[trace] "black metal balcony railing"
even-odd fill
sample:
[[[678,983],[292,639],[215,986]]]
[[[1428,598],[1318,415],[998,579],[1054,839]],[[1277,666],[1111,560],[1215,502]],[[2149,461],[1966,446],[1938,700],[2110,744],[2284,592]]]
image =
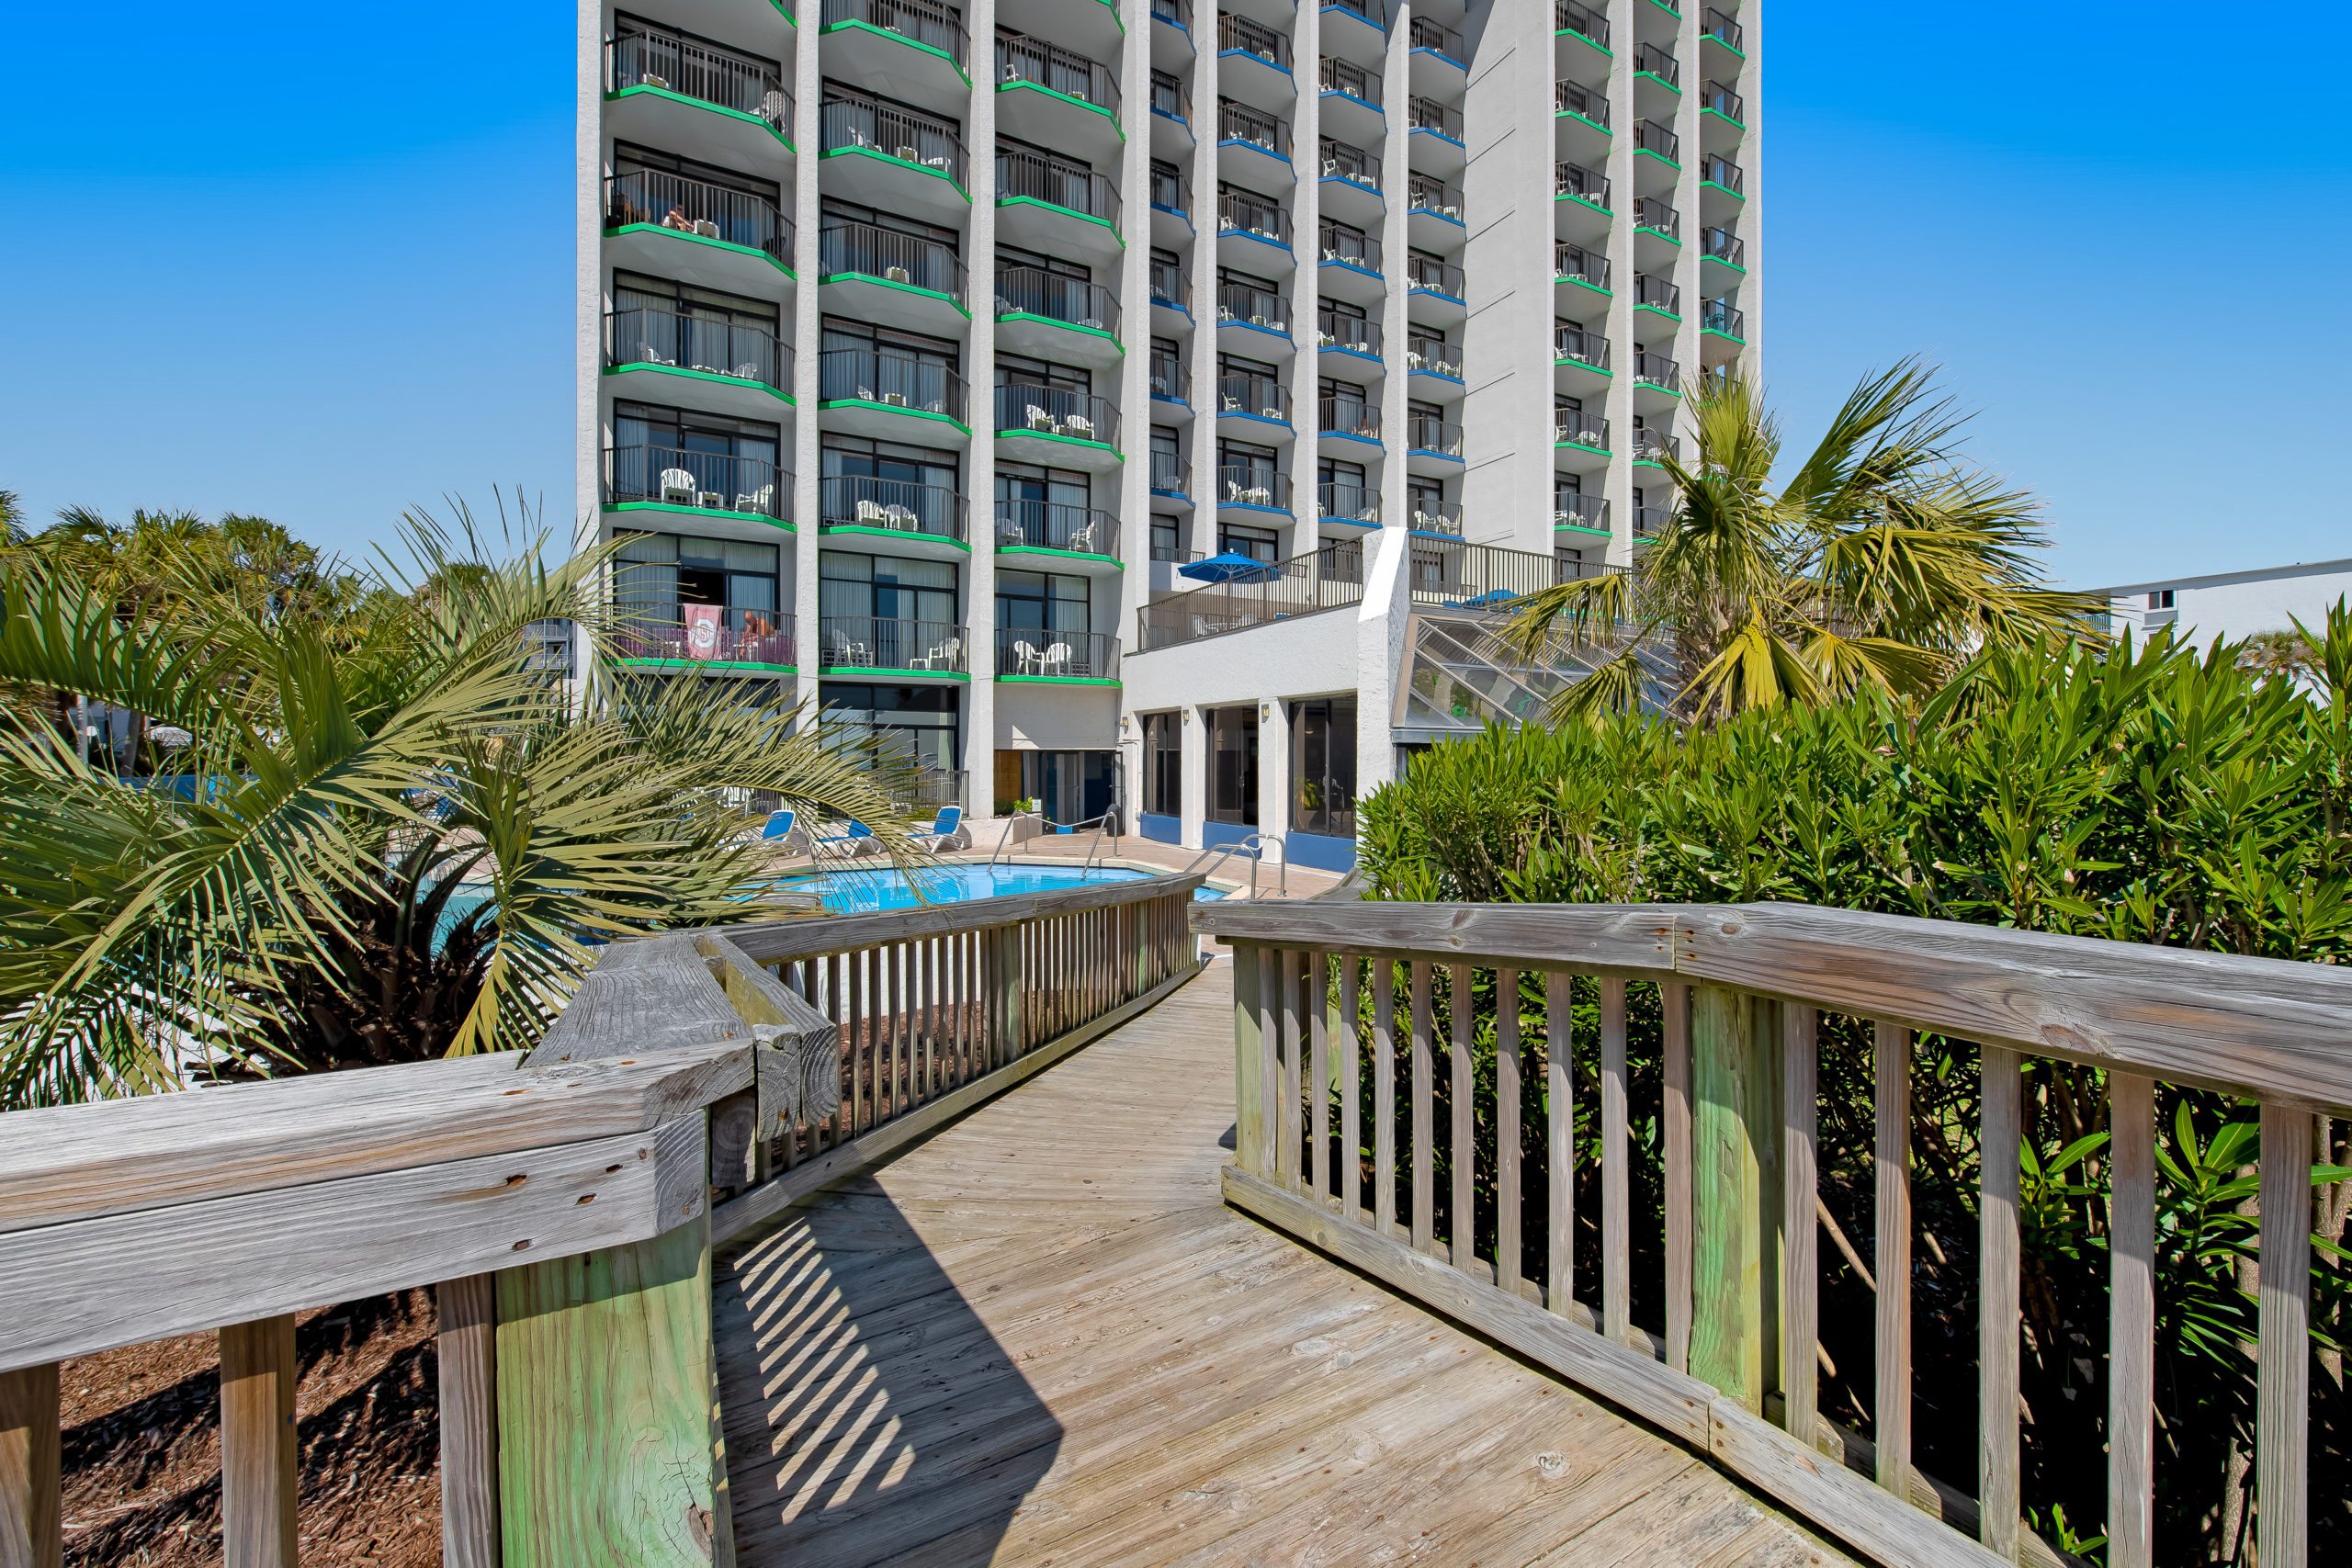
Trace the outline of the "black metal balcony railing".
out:
[[[1220,466],[1216,471],[1216,494],[1220,504],[1264,507],[1287,512],[1291,510],[1291,477],[1256,466]]]
[[[1466,280],[1463,268],[1457,265],[1424,256],[1411,256],[1407,263],[1406,271],[1408,287],[1411,291],[1435,293],[1457,300],[1466,299]]]
[[[1645,118],[1635,125],[1635,143],[1637,150],[1647,152],[1679,164],[1679,139],[1669,129]]]
[[[1151,73],[1149,107],[1152,111],[1188,124],[1191,118],[1191,103],[1188,85],[1183,79],[1171,73],[1155,70]]]
[[[1148,381],[1150,393],[1154,397],[1182,402],[1190,401],[1189,369],[1181,355],[1154,349],[1148,359]]]
[[[1457,379],[1461,378],[1459,346],[1449,344],[1442,337],[1415,333],[1407,334],[1407,363],[1408,370],[1427,372]]]
[[[1387,15],[1381,0],[1321,0],[1325,7],[1344,10],[1377,26],[1385,26]]]
[[[1023,81],[1102,109],[1116,117],[1121,107],[1121,96],[1114,73],[1107,67],[1036,37],[1000,33],[996,43],[999,87]]]
[[[1463,507],[1460,502],[1422,501],[1416,503],[1409,521],[1413,532],[1461,537],[1463,533]]]
[[[1413,174],[1408,183],[1408,210],[1426,212],[1459,222],[1463,221],[1464,199],[1461,188],[1430,175]]]
[[[1276,378],[1251,374],[1219,374],[1217,384],[1219,413],[1236,413],[1288,423],[1290,420],[1290,395],[1287,388]]]
[[[872,476],[839,475],[820,479],[820,524],[826,527],[857,527],[881,529],[965,542],[968,538],[967,499],[949,488]]]
[[[829,96],[820,110],[820,147],[827,153],[858,148],[945,175],[960,188],[968,188],[968,159],[965,144],[955,123],[843,92],[829,85]]]
[[[1745,342],[1744,312],[1730,304],[1727,299],[1706,300],[1702,312],[1702,324],[1707,330]]]
[[[619,606],[621,624],[614,634],[616,651],[622,659],[739,663],[789,667],[796,664],[793,615],[770,609],[720,607],[715,624],[701,613],[710,606],[695,605],[690,621],[685,607],[674,603],[649,603],[639,599]]]
[[[1463,430],[1460,424],[1432,415],[1416,414],[1408,418],[1408,446],[1409,451],[1459,459],[1464,456]]]
[[[1010,382],[996,388],[995,429],[1000,435],[1043,434],[1114,446],[1118,440],[1119,411],[1104,398],[1070,389]]]
[[[752,457],[651,446],[609,447],[605,453],[605,497],[610,503],[658,503],[747,513],[789,523],[792,477],[767,461]]]
[[[1649,427],[1639,427],[1634,431],[1634,454],[1636,460],[1646,459],[1655,460],[1660,452],[1679,458],[1679,439],[1669,434]]]
[[[826,28],[858,22],[947,53],[959,67],[967,66],[967,33],[961,10],[924,0],[824,0],[820,24]]]
[[[940,674],[967,672],[969,665],[963,627],[953,622],[931,622],[881,617],[829,615],[821,618],[820,636],[820,655],[824,668],[921,671]]]
[[[794,104],[775,62],[641,27],[625,23],[606,47],[606,90],[616,92],[641,86],[660,88],[722,108],[761,118],[780,134],[789,135]]]
[[[1221,283],[1218,289],[1218,319],[1221,323],[1238,322],[1277,333],[1288,334],[1286,302],[1280,294],[1241,284]]]
[[[605,226],[614,229],[638,224],[650,224],[763,252],[787,267],[793,263],[792,222],[766,197],[660,171],[639,170],[609,177],[605,183]]]
[[[1155,260],[1149,263],[1148,285],[1152,304],[1191,313],[1189,282],[1179,265]]]
[[[999,627],[996,632],[997,655],[996,672],[999,676],[1084,680],[1108,680],[1117,677],[1119,641],[1110,634],[1030,627]]]
[[[1110,179],[1069,160],[999,146],[996,156],[997,200],[1028,198],[1110,223],[1115,231],[1120,220],[1120,198]]]
[[[1635,304],[1656,309],[1679,317],[1680,313],[1679,288],[1664,279],[1646,274],[1636,274]]]
[[[1327,56],[1320,58],[1318,71],[1319,92],[1347,96],[1377,110],[1383,107],[1382,85],[1378,76],[1350,62]]]
[[[1334,520],[1375,525],[1380,521],[1379,491],[1374,488],[1364,484],[1334,482],[1317,485],[1317,516]]]
[[[1670,508],[1647,505],[1637,506],[1634,514],[1634,534],[1640,537],[1653,537],[1664,532],[1671,524],[1673,513]]]
[[[1604,497],[1578,492],[1555,491],[1555,525],[1588,528],[1603,531],[1608,531],[1609,502]]]
[[[1376,357],[1381,354],[1382,330],[1380,322],[1333,311],[1319,310],[1317,317],[1318,346],[1340,347]]]
[[[1605,371],[1610,366],[1610,342],[1603,334],[1571,325],[1555,324],[1555,360],[1571,361]]]
[[[1611,209],[1610,182],[1607,177],[1581,165],[1563,161],[1555,164],[1555,197],[1570,197],[1586,202],[1605,211]]]
[[[1291,156],[1290,129],[1280,118],[1230,99],[1220,98],[1218,135],[1221,143],[1238,143],[1252,146],[1288,162]]]
[[[961,423],[967,418],[967,386],[960,375],[942,365],[912,356],[863,350],[833,350],[820,354],[820,400],[864,402],[945,416]]]
[[[605,364],[610,368],[641,366],[693,370],[752,383],[788,393],[792,372],[791,349],[764,328],[648,308],[634,308],[607,313],[605,320]]]
[[[1291,242],[1290,216],[1285,210],[1274,202],[1248,192],[1228,188],[1220,190],[1218,200],[1218,231],[1246,233],[1288,247]]]
[[[1155,451],[1149,455],[1149,488],[1154,493],[1176,496],[1189,496],[1191,464],[1173,455]]]
[[[1710,154],[1701,161],[1701,177],[1703,182],[1715,185],[1736,196],[1744,195],[1744,172],[1740,165],[1718,155]]]
[[[1155,161],[1149,168],[1148,200],[1153,209],[1188,217],[1192,207],[1189,177],[1174,166]]]
[[[1634,221],[1637,228],[1654,231],[1679,243],[1680,235],[1679,211],[1662,199],[1644,197],[1636,199],[1634,209]]]
[[[1001,268],[996,275],[996,310],[1000,317],[1015,313],[1043,318],[1115,335],[1119,329],[1120,308],[1110,289],[1085,280],[1031,267]]]
[[[1610,288],[1610,262],[1605,256],[1572,243],[1555,243],[1555,275],[1556,279],[1576,279],[1602,289]]]
[[[1736,51],[1744,52],[1744,28],[1732,16],[1719,9],[1710,7],[1705,13],[1702,28],[1702,36],[1712,38]]]
[[[1344,265],[1375,274],[1383,272],[1383,254],[1381,243],[1359,231],[1327,221],[1319,226],[1318,240],[1321,262]]]
[[[1576,114],[1606,130],[1611,125],[1608,99],[1600,92],[1587,88],[1570,81],[1563,79],[1555,82],[1555,113]]]
[[[1605,49],[1610,45],[1610,25],[1603,15],[1572,0],[1555,0],[1555,30],[1575,32]]]
[[[1734,266],[1741,266],[1744,262],[1744,241],[1729,227],[1712,227],[1702,231],[1701,235],[1702,254]]]
[[[1644,43],[1635,51],[1634,65],[1637,73],[1647,74],[1669,86],[1679,88],[1679,60],[1669,52],[1655,45]]]
[[[1442,55],[1458,64],[1466,62],[1466,50],[1460,33],[1431,19],[1416,16],[1410,20],[1409,45],[1415,49],[1426,49]]]
[[[1702,102],[1704,109],[1713,111],[1737,124],[1744,124],[1745,108],[1743,96],[1723,83],[1711,81],[1706,84]]]
[[[1220,53],[1241,53],[1253,56],[1286,72],[1290,71],[1290,42],[1284,35],[1250,18],[1227,13],[1220,16],[1218,23],[1218,49]]]
[[[923,289],[945,296],[960,305],[966,303],[966,267],[952,246],[934,240],[842,219],[828,219],[820,235],[820,278],[862,276]]]
[[[1577,446],[1605,452],[1609,447],[1609,423],[1606,419],[1577,411],[1555,409],[1555,444]]]
[[[1634,375],[1636,382],[1671,392],[1679,392],[1679,368],[1677,362],[1664,355],[1645,350],[1636,350]]]
[[[1321,177],[1342,179],[1374,191],[1381,190],[1382,161],[1379,157],[1353,145],[1329,138],[1320,138]]]
[[[1154,17],[1190,31],[1192,17],[1191,0],[1151,0],[1150,12]]]
[[[1381,434],[1380,407],[1363,398],[1327,397],[1317,400],[1317,434],[1378,440]]]
[[[1408,98],[1409,125],[1411,130],[1428,131],[1458,142],[1464,141],[1462,112],[1426,96],[1414,96]]]
[[[1000,548],[1022,547],[1051,549],[1117,558],[1117,519],[1102,509],[1043,500],[999,498],[995,507],[996,543]]]
[[[1333,542],[1286,560],[1270,563],[1273,571],[1264,580],[1211,585],[1163,597],[1138,608],[1139,649],[1149,649],[1171,647],[1257,626],[1360,604],[1363,596],[1363,547],[1358,544]]]

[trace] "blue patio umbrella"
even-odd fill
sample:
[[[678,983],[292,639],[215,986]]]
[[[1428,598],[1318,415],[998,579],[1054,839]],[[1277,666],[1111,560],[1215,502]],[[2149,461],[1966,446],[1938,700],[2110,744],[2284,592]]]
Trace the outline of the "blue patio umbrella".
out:
[[[1499,589],[1494,589],[1471,599],[1461,602],[1457,607],[1472,609],[1495,608],[1513,602],[1521,595],[1518,593]]]
[[[1227,551],[1177,568],[1178,574],[1206,582],[1263,582],[1272,581],[1281,575],[1277,567],[1238,552]]]

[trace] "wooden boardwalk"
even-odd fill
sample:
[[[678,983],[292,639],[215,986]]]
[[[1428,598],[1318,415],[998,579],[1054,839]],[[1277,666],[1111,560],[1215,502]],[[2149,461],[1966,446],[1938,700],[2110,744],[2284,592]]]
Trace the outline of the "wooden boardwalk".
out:
[[[738,1556],[744,1567],[1010,1564],[1357,1564],[1795,1565],[1847,1562],[1697,1458],[1220,1203],[1216,1172],[1230,1150],[1234,1079],[1229,964],[1222,961],[1148,1013],[870,1175],[845,1183],[723,1250],[713,1297]]]

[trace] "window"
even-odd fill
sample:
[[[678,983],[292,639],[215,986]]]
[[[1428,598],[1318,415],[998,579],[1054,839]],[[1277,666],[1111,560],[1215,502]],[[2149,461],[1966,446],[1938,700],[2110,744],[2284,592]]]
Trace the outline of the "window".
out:
[[[996,253],[996,264],[1000,272],[1014,268],[1032,268],[1079,280],[1091,280],[1091,269],[1083,264],[1067,261],[1006,245],[999,244]]]
[[[820,512],[827,526],[865,525],[901,527],[905,512],[912,512],[922,532],[958,536],[961,520],[957,517],[958,455],[953,452],[830,433],[824,434],[821,454]]]
[[[754,178],[723,167],[617,141],[614,146],[614,165],[616,177],[649,172],[676,175],[680,178],[763,198],[772,206],[778,202],[778,186],[775,182]]]
[[[999,544],[1110,554],[1109,539],[1096,537],[1097,520],[1091,511],[1090,479],[1087,474],[1005,461],[997,465],[995,478],[995,510]]]
[[[1278,476],[1276,448],[1222,438],[1218,443],[1218,464],[1223,479],[1246,490],[1273,491]]]
[[[1182,260],[1176,252],[1156,248],[1150,252],[1148,283],[1153,301],[1182,310],[1189,309],[1184,295]]]
[[[956,621],[956,569],[954,563],[825,550],[820,556],[820,614],[829,621],[844,618],[947,625]]]
[[[2166,589],[2150,592],[2147,595],[2147,608],[2151,610],[2167,610],[2176,608],[2175,590]]]
[[[1156,561],[1181,562],[1183,558],[1181,539],[1181,527],[1178,518],[1162,514],[1153,514],[1149,524],[1150,559]]]
[[[1149,177],[1149,203],[1154,207],[1180,214],[1184,209],[1182,175],[1177,165],[1170,162],[1155,159],[1150,162]]]
[[[1182,814],[1181,713],[1172,711],[1142,715],[1143,745],[1142,812],[1180,818]]]
[[[1355,835],[1355,798],[1357,702],[1352,696],[1296,702],[1290,705],[1293,793],[1290,828],[1298,832],[1351,838]]]
[[[1279,535],[1273,530],[1220,522],[1218,528],[1219,553],[1232,553],[1243,555],[1259,561],[1271,563],[1277,560]]]
[[[1209,731],[1209,820],[1253,828],[1258,825],[1258,717],[1254,705],[1204,710]]]
[[[616,558],[614,573],[615,604],[625,624],[618,637],[627,657],[684,658],[752,663],[789,663],[788,639],[778,614],[777,548],[773,546],[667,534],[644,534],[628,537]]]
[[[1151,396],[1155,398],[1183,402],[1184,378],[1180,348],[1174,340],[1155,337],[1150,340],[1148,369]]]
[[[1026,386],[1085,395],[1091,392],[1091,373],[1087,368],[1059,365],[1046,361],[1000,354],[995,360],[995,383],[998,387]]]
[[[1175,73],[1155,69],[1150,72],[1150,102],[1152,109],[1180,119],[1184,118],[1182,84]]]
[[[1151,428],[1149,437],[1150,487],[1155,491],[1181,494],[1185,489],[1178,432],[1172,427],[1156,425]]]
[[[827,317],[822,320],[820,399],[888,402],[961,417],[961,387],[953,388],[956,406],[949,409],[950,379],[958,370],[959,348],[954,341],[905,333],[847,318]]]
[[[827,716],[875,734],[886,752],[929,770],[953,773],[959,765],[956,687],[936,684],[891,685],[826,682],[820,686],[820,705]]]
[[[780,434],[777,425],[662,406],[622,401],[614,406],[613,499],[616,502],[656,502],[778,515],[781,502],[776,467]]]
[[[1001,570],[996,573],[997,625],[1000,629],[1030,629],[1083,634],[1090,630],[1089,581],[1083,577]]]
[[[779,309],[775,303],[698,288],[686,284],[616,269],[614,275],[614,308],[616,311],[647,310],[722,323],[739,323],[775,333]]]

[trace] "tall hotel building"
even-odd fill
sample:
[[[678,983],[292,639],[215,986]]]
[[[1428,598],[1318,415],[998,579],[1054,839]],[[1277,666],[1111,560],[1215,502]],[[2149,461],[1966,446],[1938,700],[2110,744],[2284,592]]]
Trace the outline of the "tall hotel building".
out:
[[[1517,663],[1492,635],[1510,596],[1564,577],[1622,567],[1668,505],[1656,452],[1677,442],[1679,389],[1704,369],[1754,364],[1759,343],[1758,2],[1520,0],[595,0],[580,24],[578,481],[588,536],[625,536],[613,588],[638,622],[628,650],[649,678],[771,680],[902,745],[978,820],[1029,797],[1063,823],[1119,807],[1130,831],[1194,846],[1261,835],[1300,863],[1347,864],[1358,795],[1392,777],[1411,748],[1523,716],[1575,671]],[[1182,570],[1218,554],[1262,564],[1238,580],[1202,583]]]

